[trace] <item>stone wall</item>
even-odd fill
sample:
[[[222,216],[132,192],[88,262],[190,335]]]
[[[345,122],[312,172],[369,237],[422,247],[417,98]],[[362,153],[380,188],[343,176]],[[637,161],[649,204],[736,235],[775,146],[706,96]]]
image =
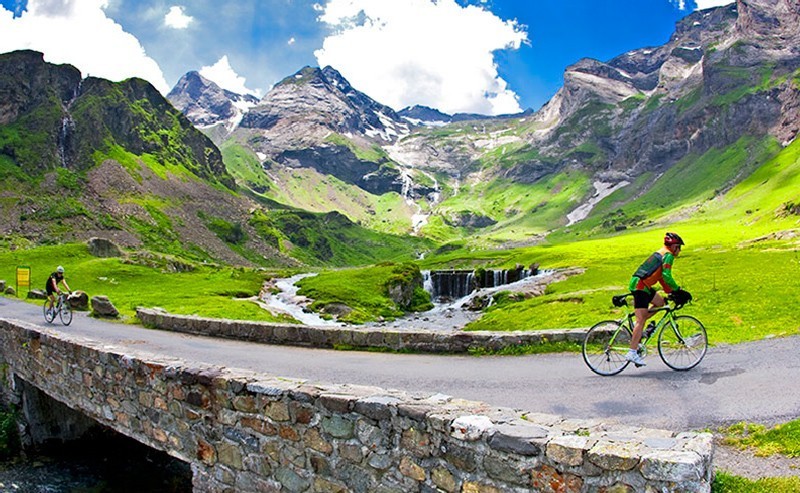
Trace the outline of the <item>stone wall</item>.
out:
[[[142,324],[148,327],[177,332],[262,343],[330,348],[345,346],[350,347],[369,347],[437,353],[462,353],[472,349],[482,349],[497,351],[507,347],[563,341],[582,343],[586,333],[586,329],[567,329],[503,332],[464,331],[434,332],[427,330],[400,330],[351,327],[319,327],[303,325],[205,318],[193,316],[175,315],[156,309],[137,308],[137,315]]]
[[[590,420],[568,420],[557,416],[523,412],[439,395],[417,395],[362,386],[318,384],[231,369],[204,366],[165,357],[143,356],[21,322],[0,320],[0,361],[5,368],[6,386],[19,378],[104,425],[191,464],[195,492],[447,492],[610,491],[710,492],[713,445],[711,435],[704,433],[681,433],[616,425]]]

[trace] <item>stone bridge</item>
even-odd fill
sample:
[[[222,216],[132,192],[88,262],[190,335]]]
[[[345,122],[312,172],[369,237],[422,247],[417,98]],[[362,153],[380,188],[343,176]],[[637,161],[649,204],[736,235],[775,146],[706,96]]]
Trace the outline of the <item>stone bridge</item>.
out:
[[[360,386],[319,384],[182,361],[165,356],[133,356],[124,347],[113,347],[18,321],[0,319],[0,362],[3,366],[3,397],[21,405],[33,443],[51,438],[56,428],[60,439],[79,434],[84,427],[74,418],[53,416],[48,424],[37,410],[43,393],[93,421],[190,464],[194,491],[203,492],[487,492],[568,491],[582,492],[623,491],[711,491],[713,446],[711,435],[638,428],[493,407],[484,403],[459,400],[442,395],[419,395]]]

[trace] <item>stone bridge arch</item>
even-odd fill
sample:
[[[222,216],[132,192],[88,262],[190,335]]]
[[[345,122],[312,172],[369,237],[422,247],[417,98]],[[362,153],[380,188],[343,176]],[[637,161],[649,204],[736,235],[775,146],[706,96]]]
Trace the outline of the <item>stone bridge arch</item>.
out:
[[[458,400],[439,395],[417,395],[371,387],[319,384],[231,369],[202,366],[158,355],[141,355],[21,322],[0,319],[0,362],[5,370],[5,393],[20,379],[103,425],[192,465],[194,492],[399,492],[441,490],[448,492],[548,491],[558,485],[570,491],[596,491],[604,489],[671,491],[711,491],[713,445],[710,434],[673,432],[606,424],[591,420],[569,420],[554,416],[493,407],[484,403]]]

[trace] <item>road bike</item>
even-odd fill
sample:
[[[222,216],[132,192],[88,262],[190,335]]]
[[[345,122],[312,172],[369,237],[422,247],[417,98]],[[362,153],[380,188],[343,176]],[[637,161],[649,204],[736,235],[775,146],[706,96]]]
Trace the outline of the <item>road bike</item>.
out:
[[[56,316],[59,316],[62,323],[66,326],[70,324],[73,316],[71,308],[67,298],[67,294],[61,292],[58,296],[53,308],[50,310],[50,303],[49,299],[46,299],[43,306],[43,312],[45,320],[49,323],[51,323],[55,320]]]
[[[685,305],[677,303],[669,296],[664,307],[650,309],[651,313],[664,312],[658,322],[650,322],[643,332],[638,351],[643,358],[647,353],[649,340],[657,334],[657,345],[659,355],[666,365],[675,371],[687,371],[700,363],[706,354],[708,346],[707,332],[702,323],[693,316],[676,314]],[[584,361],[594,373],[604,376],[616,375],[623,371],[630,363],[626,358],[635,325],[635,314],[629,307],[627,299],[632,293],[612,297],[612,305],[625,309],[625,314],[621,319],[601,321],[590,328],[585,336],[582,352]]]

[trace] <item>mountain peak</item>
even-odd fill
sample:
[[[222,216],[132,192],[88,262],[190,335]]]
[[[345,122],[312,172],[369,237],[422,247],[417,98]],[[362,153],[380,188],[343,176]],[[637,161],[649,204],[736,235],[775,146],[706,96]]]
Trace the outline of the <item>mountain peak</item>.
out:
[[[258,103],[258,99],[251,95],[241,95],[222,88],[214,82],[204,77],[198,71],[190,71],[183,76],[166,97],[175,107],[186,115],[192,123],[199,127],[207,127],[222,124],[231,131],[247,109]]]
[[[377,139],[383,141],[390,141],[404,129],[405,125],[397,114],[390,108],[375,101],[365,94],[357,90],[336,70],[329,66],[322,68],[306,66],[291,76],[285,78],[273,87],[264,97],[243,119],[240,126],[244,128],[269,130],[283,126],[292,128],[292,132],[317,140],[323,139],[332,132],[342,135],[356,135],[365,140]]]

